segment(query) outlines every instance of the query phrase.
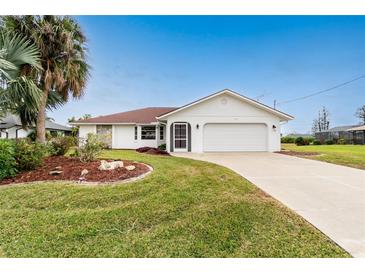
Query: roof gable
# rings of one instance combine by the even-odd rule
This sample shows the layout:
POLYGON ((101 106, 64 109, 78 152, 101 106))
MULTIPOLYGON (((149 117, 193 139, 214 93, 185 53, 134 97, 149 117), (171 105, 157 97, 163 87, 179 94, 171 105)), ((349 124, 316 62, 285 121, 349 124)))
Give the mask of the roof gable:
POLYGON ((169 107, 148 107, 150 108, 145 108, 118 113, 102 116, 96 117, 70 123, 75 125, 82 124, 125 124, 146 123, 152 123, 157 122, 156 117, 165 113, 175 110, 177 108, 169 107))
POLYGON ((169 116, 179 112, 197 105, 217 97, 226 94, 251 105, 252 106, 270 113, 279 117, 283 120, 287 121, 288 120, 292 120, 294 117, 290 115, 277 110, 242 95, 228 89, 227 89, 220 91, 211 95, 204 97, 198 100, 171 111, 156 118, 159 119, 163 119, 169 116))

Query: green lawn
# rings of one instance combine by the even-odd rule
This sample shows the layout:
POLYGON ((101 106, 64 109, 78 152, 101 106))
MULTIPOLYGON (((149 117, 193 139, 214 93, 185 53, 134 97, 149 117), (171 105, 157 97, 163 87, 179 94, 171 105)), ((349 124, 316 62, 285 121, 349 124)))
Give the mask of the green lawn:
POLYGON ((305 156, 305 158, 308 158, 327 162, 342 165, 348 166, 361 169, 365 169, 365 146, 361 145, 319 145, 301 146, 297 146, 294 144, 282 144, 282 148, 288 150, 299 152, 316 152, 320 153, 319 155, 309 156, 305 156))
POLYGON ((104 186, 83 186, 70 183, 41 183, 0 187, 0 255, 8 257, 345 257, 350 256, 300 217, 228 169, 209 163, 180 158, 145 155, 130 151, 115 151, 105 151, 103 156, 116 159, 131 159, 146 162, 154 167, 154 172, 142 181, 122 185, 104 186))

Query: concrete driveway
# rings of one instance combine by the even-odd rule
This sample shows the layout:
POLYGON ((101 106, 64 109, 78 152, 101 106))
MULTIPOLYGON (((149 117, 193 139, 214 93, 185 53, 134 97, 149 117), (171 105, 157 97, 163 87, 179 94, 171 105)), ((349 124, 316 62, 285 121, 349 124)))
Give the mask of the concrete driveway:
POLYGON ((280 154, 263 152, 246 152, 244 153, 175 153, 174 156, 183 157, 211 162, 227 167, 238 173, 281 202, 296 212, 319 229, 355 257, 365 257, 365 171, 318 161, 299 158, 280 154))

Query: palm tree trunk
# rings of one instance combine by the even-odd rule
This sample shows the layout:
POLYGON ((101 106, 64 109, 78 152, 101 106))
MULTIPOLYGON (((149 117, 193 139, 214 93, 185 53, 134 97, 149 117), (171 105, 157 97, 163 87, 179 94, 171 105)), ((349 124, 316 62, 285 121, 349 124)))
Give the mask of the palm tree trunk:
POLYGON ((46 113, 46 107, 48 96, 48 90, 45 90, 39 106, 39 108, 36 126, 36 141, 40 143, 44 144, 46 140, 46 131, 45 127, 46 113))

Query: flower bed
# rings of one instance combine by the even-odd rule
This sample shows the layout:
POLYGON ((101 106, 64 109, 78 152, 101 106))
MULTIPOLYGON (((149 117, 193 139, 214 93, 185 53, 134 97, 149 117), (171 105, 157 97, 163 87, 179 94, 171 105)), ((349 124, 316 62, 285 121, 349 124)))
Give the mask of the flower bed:
POLYGON ((170 154, 166 151, 162 150, 158 148, 148 147, 142 147, 135 150, 140 153, 144 153, 154 155, 159 155, 170 156, 170 154))
POLYGON ((142 163, 130 161, 123 161, 124 166, 113 170, 99 170, 101 160, 83 163, 78 160, 80 159, 61 156, 53 156, 45 159, 42 165, 34 170, 21 172, 14 177, 7 178, 0 181, 0 185, 22 183, 38 181, 64 180, 71 181, 79 181, 82 176, 83 177, 82 181, 87 182, 97 182, 104 183, 120 181, 138 177, 149 172, 150 171, 150 167, 142 163), (128 170, 124 167, 135 166, 134 170, 128 170), (61 171, 53 173, 59 173, 60 174, 51 175, 52 171, 61 171), (80 176, 83 170, 86 175, 80 176))

